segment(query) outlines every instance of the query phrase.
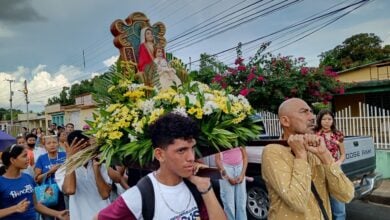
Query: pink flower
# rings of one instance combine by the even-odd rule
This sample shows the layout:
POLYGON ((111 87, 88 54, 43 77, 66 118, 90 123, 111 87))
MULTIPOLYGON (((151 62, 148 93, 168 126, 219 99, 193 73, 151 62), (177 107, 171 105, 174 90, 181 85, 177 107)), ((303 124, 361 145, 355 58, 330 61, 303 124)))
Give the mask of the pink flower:
POLYGON ((241 95, 246 96, 251 92, 255 90, 252 88, 245 88, 241 90, 240 93, 241 95))
POLYGON ((300 71, 302 75, 307 75, 309 71, 309 68, 307 67, 301 67, 300 71))
POLYGON ((237 57, 237 59, 235 61, 235 65, 237 65, 242 64, 242 63, 244 59, 240 58, 242 57, 237 57))
POLYGON ((339 94, 344 94, 345 92, 344 86, 343 88, 342 86, 339 90, 339 94))
POLYGON ((249 82, 256 78, 256 75, 253 73, 249 73, 251 74, 248 74, 247 78, 247 82, 249 82))
POLYGON ((213 82, 221 83, 219 82, 223 81, 224 77, 222 75, 218 74, 216 75, 215 75, 212 81, 213 82))
POLYGON ((246 67, 243 65, 239 65, 237 68, 238 71, 246 71, 246 67))
POLYGON ((261 82, 265 81, 264 80, 264 77, 262 76, 258 76, 257 80, 261 82))

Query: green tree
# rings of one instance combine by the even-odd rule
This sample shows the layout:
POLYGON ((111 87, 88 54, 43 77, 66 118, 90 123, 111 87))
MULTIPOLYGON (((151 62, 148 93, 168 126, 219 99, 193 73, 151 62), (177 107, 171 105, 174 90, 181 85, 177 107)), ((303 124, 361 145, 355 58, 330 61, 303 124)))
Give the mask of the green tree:
POLYGON ((342 44, 337 46, 333 49, 322 53, 319 55, 320 59, 320 67, 330 66, 336 71, 347 69, 357 66, 384 59, 390 57, 390 45, 381 46, 382 40, 376 35, 372 33, 360 33, 352 36, 344 40, 342 44))
POLYGON ((190 74, 191 78, 198 80, 207 84, 210 84, 212 79, 216 72, 218 73, 222 73, 227 69, 226 65, 219 61, 214 57, 210 55, 204 53, 200 55, 200 62, 199 71, 192 71, 190 74))

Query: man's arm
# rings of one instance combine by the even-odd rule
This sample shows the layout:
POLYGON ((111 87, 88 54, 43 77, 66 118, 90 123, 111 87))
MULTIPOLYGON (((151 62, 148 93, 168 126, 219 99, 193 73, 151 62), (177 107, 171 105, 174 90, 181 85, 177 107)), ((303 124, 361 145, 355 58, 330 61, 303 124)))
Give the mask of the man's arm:
POLYGON ((99 162, 94 159, 93 164, 93 169, 95 177, 96 184, 98 189, 98 191, 102 199, 105 200, 109 198, 111 190, 111 186, 105 181, 101 173, 101 164, 99 164, 99 162))
POLYGON ((320 160, 324 169, 328 188, 330 194, 340 201, 343 202, 348 202, 352 200, 354 196, 354 185, 345 175, 338 164, 334 162, 333 158, 329 151, 326 147, 324 139, 321 137, 316 137, 317 139, 318 146, 308 147, 308 150, 317 156, 320 160))
POLYGON ((281 152, 286 147, 272 144, 267 146, 266 146, 262 154, 262 176, 267 184, 267 187, 272 188, 285 203, 292 209, 298 212, 306 212, 307 206, 311 193, 311 169, 307 161, 308 160, 298 158, 287 152, 281 152), (292 164, 287 163, 286 160, 291 160, 286 157, 294 157, 290 159, 293 160, 292 164))
MULTIPOLYGON (((188 178, 197 188, 198 190, 201 194, 210 220, 223 220, 227 219, 225 214, 221 206, 218 201, 214 192, 211 186, 211 183, 209 178, 200 177, 192 175, 192 176, 188 178)), ((198 207, 199 209, 202 207, 198 207)))
MULTIPOLYGON (((67 195, 74 195, 76 192, 76 178, 75 171, 71 172, 72 173, 66 174, 67 167, 66 169, 66 167, 60 172, 65 172, 64 176, 64 180, 62 182, 62 186, 61 188, 63 193, 67 195)), ((88 142, 83 139, 79 140, 77 140, 77 136, 76 138, 74 138, 70 146, 69 145, 68 143, 65 143, 65 148, 67 156, 66 157, 68 158, 72 156, 82 149, 87 146, 88 142)))

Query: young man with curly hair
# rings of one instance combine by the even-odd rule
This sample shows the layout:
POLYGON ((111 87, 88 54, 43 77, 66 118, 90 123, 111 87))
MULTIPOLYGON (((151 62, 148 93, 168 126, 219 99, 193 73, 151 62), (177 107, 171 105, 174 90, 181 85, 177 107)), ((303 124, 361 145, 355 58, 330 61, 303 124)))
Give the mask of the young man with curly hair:
POLYGON ((193 175, 195 167, 195 154, 194 150, 199 130, 196 123, 190 118, 174 113, 169 113, 159 118, 149 129, 154 150, 154 154, 160 165, 158 169, 144 177, 137 185, 131 188, 121 195, 116 201, 106 208, 99 212, 95 219, 113 220, 114 219, 185 219, 227 219, 212 189, 210 179, 193 175), (153 193, 151 197, 154 197, 154 204, 150 202, 150 198, 145 199, 140 189, 148 184, 147 181, 151 184, 153 193), (152 215, 146 216, 143 209, 147 206, 154 206, 152 215), (194 187, 196 192, 195 192, 189 188, 194 187), (201 198, 199 204, 197 198, 201 198))

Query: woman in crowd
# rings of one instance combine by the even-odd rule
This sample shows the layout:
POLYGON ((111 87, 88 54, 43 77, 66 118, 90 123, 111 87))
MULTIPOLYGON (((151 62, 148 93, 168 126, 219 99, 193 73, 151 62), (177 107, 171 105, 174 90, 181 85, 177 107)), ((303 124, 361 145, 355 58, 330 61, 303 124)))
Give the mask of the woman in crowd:
POLYGON ((64 131, 60 131, 62 132, 58 132, 58 144, 59 148, 58 151, 61 152, 65 152, 66 147, 65 145, 67 140, 68 132, 64 131))
POLYGON ((26 169, 29 164, 26 147, 18 145, 13 145, 5 150, 1 156, 5 169, 2 170, 0 178, 0 218, 4 220, 16 220, 14 219, 32 220, 36 220, 36 211, 43 214, 55 217, 59 219, 68 219, 68 215, 67 211, 57 211, 49 208, 37 202, 34 191, 35 183, 32 177, 27 174, 22 173, 21 170, 26 169))
MULTIPOLYGON (((45 142, 45 146, 47 153, 40 156, 37 161, 35 165, 35 181, 39 184, 51 184, 55 183, 55 173, 60 166, 65 162, 66 158, 66 152, 58 152, 58 146, 57 135, 51 136, 45 136, 44 138, 45 142)), ((64 210, 65 208, 64 197, 62 193, 59 193, 58 204, 50 208, 57 210, 64 210)), ((49 219, 53 219, 49 216, 43 216, 43 220, 49 219)))
POLYGON ((226 215, 228 220, 236 220, 247 219, 246 212, 246 188, 245 177, 246 169, 248 164, 247 159, 247 154, 245 148, 241 147, 238 147, 233 149, 219 153, 215 155, 215 159, 216 165, 221 172, 223 178, 220 182, 220 190, 221 198, 226 215))
MULTIPOLYGON (((345 150, 343 142, 344 136, 342 132, 336 129, 333 113, 327 109, 322 109, 317 116, 316 127, 317 136, 318 135, 324 138, 327 147, 331 153, 334 159, 336 164, 341 165, 345 159, 345 150)), ((330 197, 333 219, 336 220, 344 220, 346 216, 345 204, 339 201, 332 197, 330 197)))

